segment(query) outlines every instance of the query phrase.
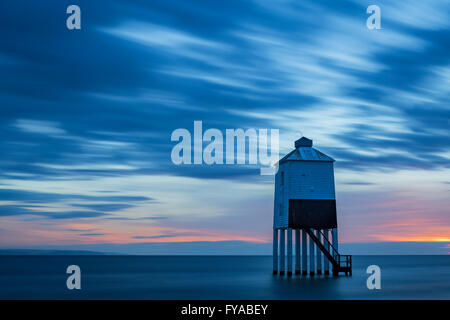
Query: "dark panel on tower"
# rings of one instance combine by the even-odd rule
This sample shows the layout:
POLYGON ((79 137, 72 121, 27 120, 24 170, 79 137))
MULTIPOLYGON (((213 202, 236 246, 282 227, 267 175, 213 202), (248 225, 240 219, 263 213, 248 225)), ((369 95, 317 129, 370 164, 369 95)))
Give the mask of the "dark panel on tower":
POLYGON ((335 228, 337 227, 336 204, 336 200, 310 199, 289 199, 289 228, 305 228, 328 229, 335 228))

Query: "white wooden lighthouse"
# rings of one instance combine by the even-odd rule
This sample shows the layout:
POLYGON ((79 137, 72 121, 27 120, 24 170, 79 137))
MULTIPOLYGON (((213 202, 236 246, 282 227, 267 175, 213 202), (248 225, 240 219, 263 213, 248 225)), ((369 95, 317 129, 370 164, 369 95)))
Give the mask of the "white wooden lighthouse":
POLYGON ((338 254, 337 221, 333 164, 335 160, 312 147, 312 141, 304 136, 295 142, 295 149, 289 153, 278 162, 278 170, 275 176, 275 189, 273 239, 273 270, 274 274, 284 275, 287 263, 287 274, 292 276, 292 253, 293 249, 292 242, 292 234, 295 233, 295 273, 312 276, 316 274, 329 274, 330 264, 334 275, 344 272, 351 275, 351 257, 338 254))

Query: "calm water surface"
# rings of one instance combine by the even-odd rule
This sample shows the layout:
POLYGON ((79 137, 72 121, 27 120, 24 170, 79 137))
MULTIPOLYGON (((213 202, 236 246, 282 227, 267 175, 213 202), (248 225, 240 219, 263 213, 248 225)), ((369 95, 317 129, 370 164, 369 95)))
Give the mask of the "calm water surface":
POLYGON ((353 276, 349 277, 316 276, 312 278, 297 276, 290 278, 271 275, 272 258, 268 256, 0 256, 0 299, 450 299, 450 255, 448 256, 353 256, 353 276), (66 267, 73 264, 80 266, 82 274, 82 290, 67 290, 66 285, 66 267), (381 290, 368 290, 366 286, 366 267, 373 264, 379 265, 381 269, 381 290))

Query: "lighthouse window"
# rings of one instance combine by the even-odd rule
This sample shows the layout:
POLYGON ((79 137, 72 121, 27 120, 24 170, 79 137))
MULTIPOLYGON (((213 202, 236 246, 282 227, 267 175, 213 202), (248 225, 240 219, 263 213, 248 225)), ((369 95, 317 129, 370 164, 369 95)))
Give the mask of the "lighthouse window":
POLYGON ((284 172, 281 172, 281 185, 284 185, 284 172))

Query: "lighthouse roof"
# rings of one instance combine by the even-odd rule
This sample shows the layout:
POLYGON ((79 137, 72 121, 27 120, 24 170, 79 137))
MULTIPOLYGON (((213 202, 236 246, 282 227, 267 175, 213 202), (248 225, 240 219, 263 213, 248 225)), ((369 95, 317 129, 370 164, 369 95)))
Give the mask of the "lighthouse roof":
POLYGON ((315 161, 330 162, 334 162, 335 160, 316 149, 312 147, 312 140, 305 137, 303 137, 295 141, 295 149, 290 152, 279 161, 278 164, 281 164, 288 161, 315 161))

